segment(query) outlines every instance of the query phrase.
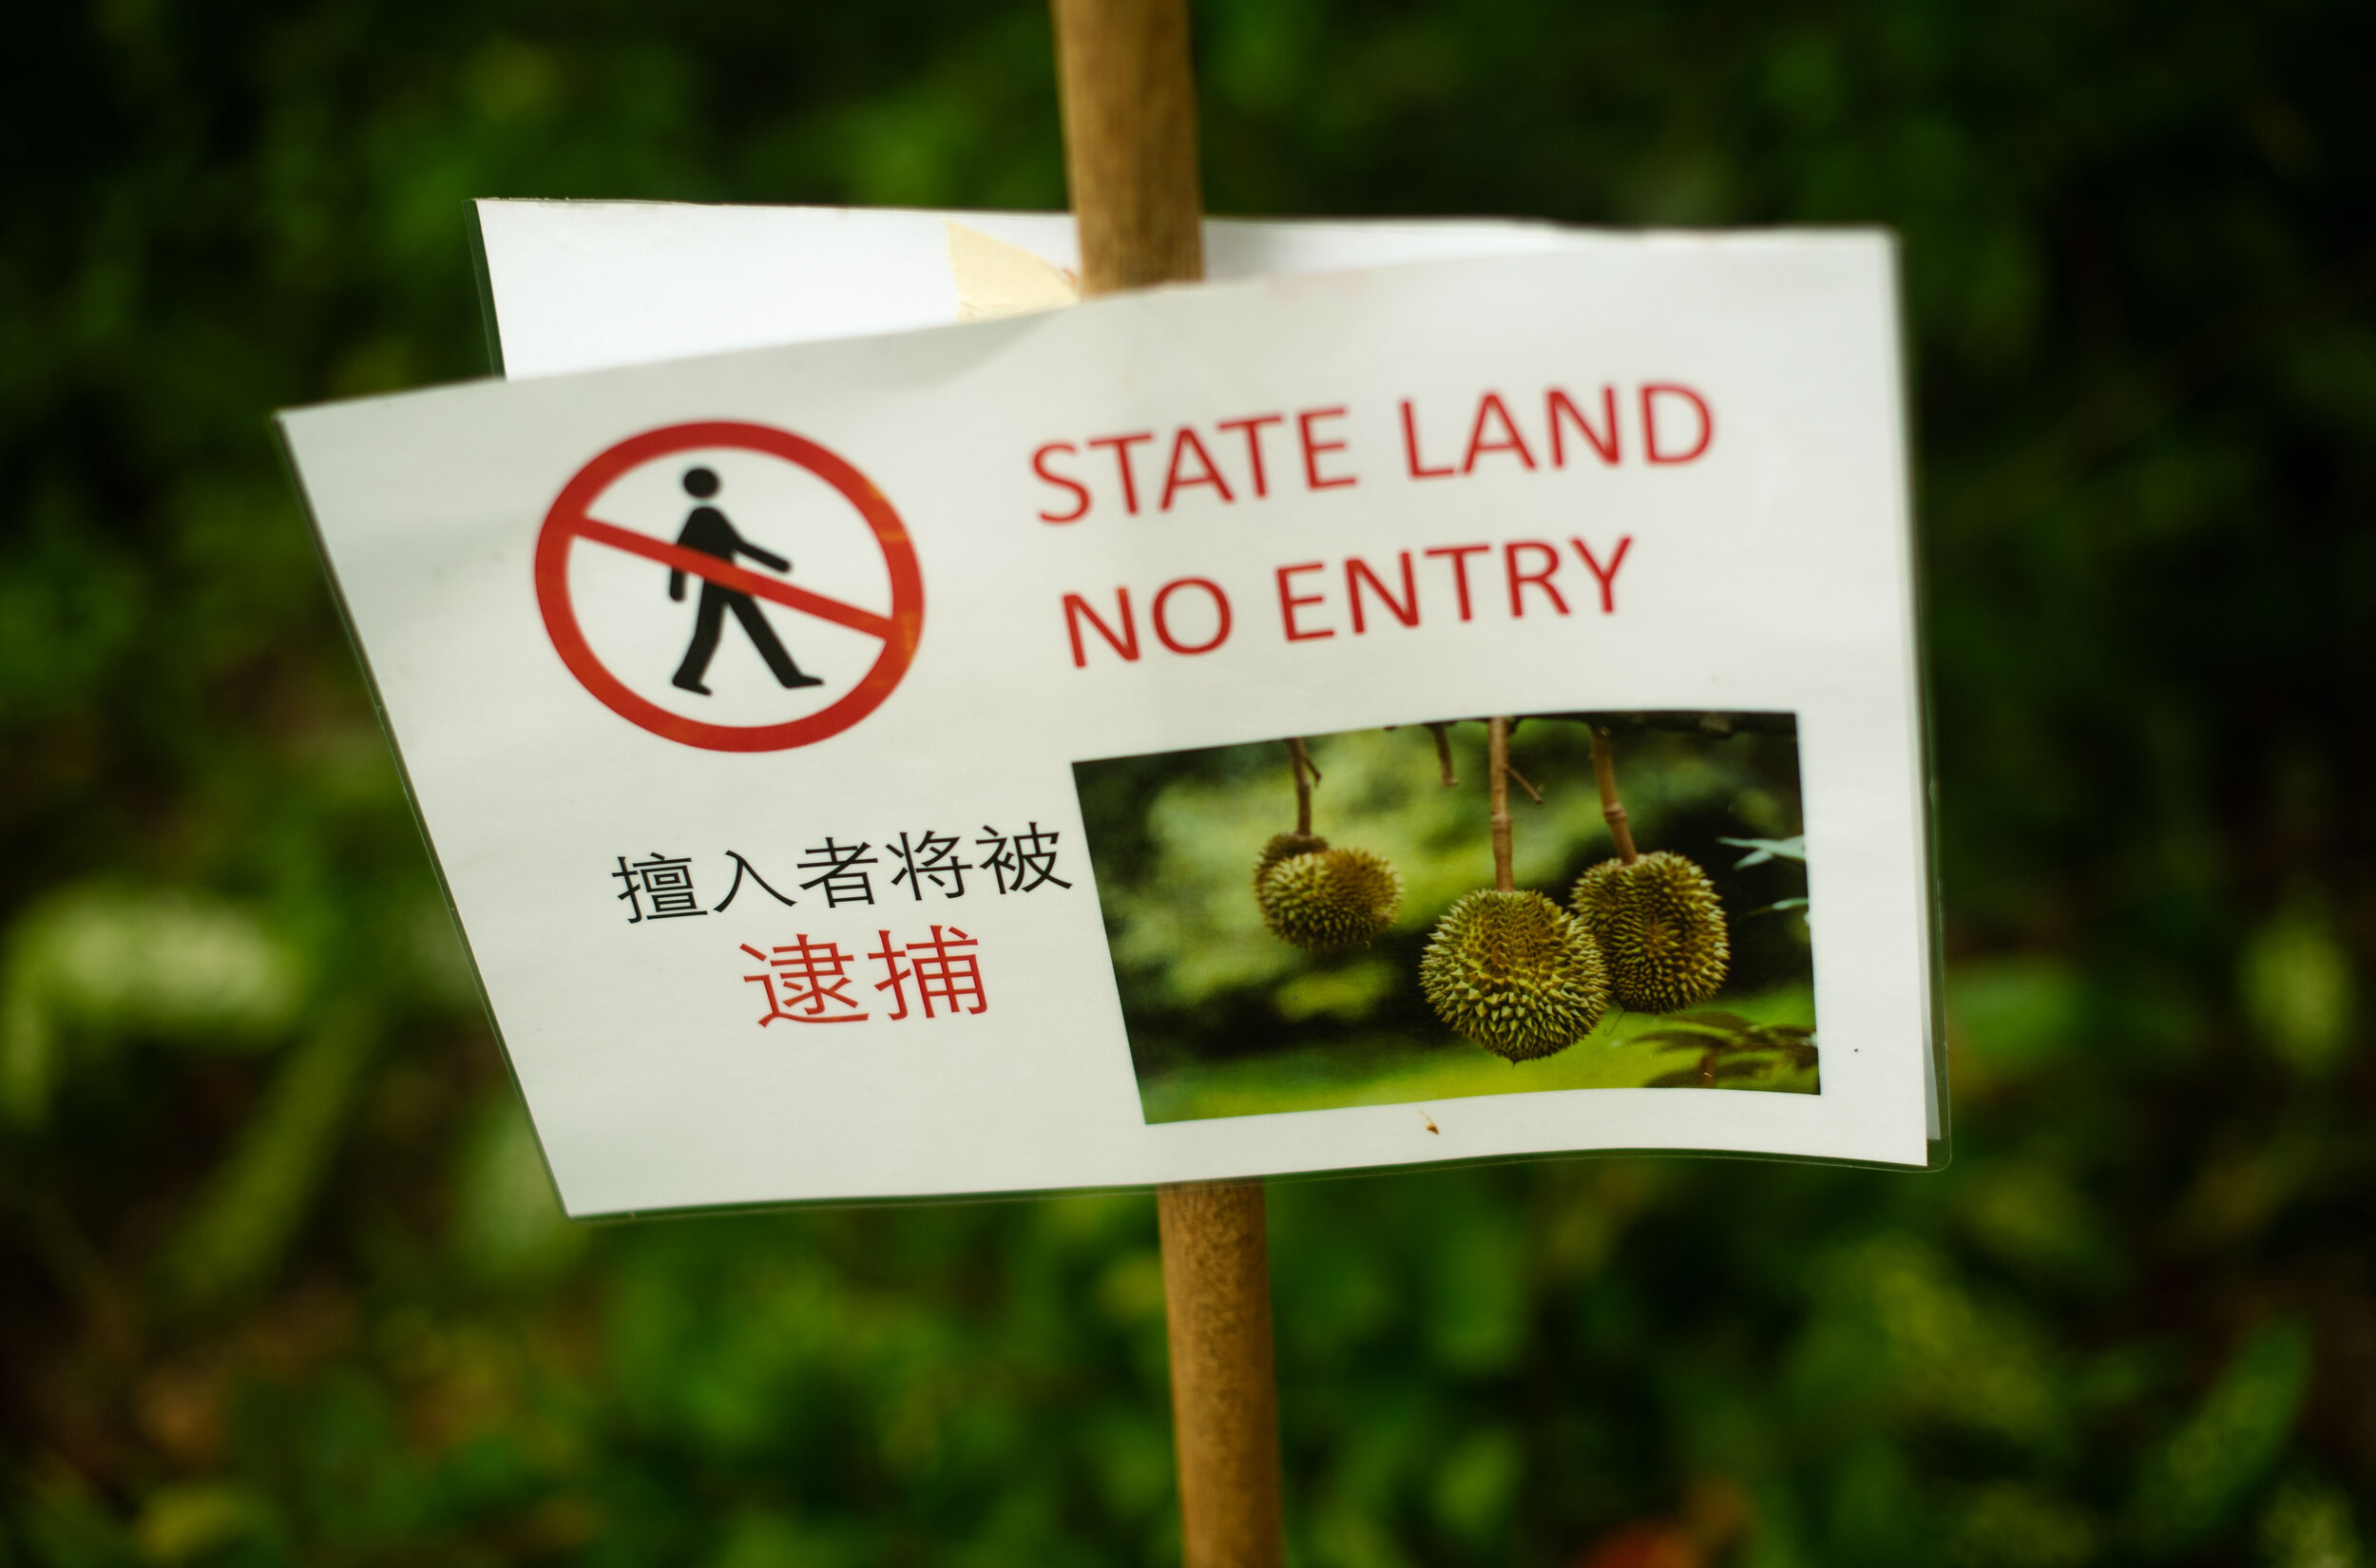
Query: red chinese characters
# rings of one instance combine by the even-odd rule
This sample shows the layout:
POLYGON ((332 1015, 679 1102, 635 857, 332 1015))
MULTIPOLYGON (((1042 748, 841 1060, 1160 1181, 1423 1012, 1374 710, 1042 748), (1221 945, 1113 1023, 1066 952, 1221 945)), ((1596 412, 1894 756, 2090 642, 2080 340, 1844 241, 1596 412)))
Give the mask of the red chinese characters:
POLYGON ((796 1023, 833 1023, 864 1021, 868 1015, 848 989, 855 979, 847 972, 853 959, 834 942, 818 943, 803 932, 792 945, 776 946, 765 953, 744 943, 739 949, 767 966, 765 972, 742 977, 765 987, 769 1011, 757 1021, 762 1027, 779 1020, 796 1023))
MULTIPOLYGON (((933 924, 925 940, 901 943, 887 929, 877 929, 877 949, 864 956, 884 976, 872 986, 875 993, 886 993, 892 1009, 882 1015, 888 1022, 902 1022, 920 1010, 925 1019, 986 1012, 987 1005, 976 939, 958 927, 933 924)), ((850 971, 858 959, 834 943, 800 933, 792 944, 776 946, 765 951, 743 943, 738 949, 766 966, 760 973, 743 975, 743 981, 763 986, 768 1010, 756 1021, 761 1028, 779 1021, 796 1023, 862 1023, 874 1015, 866 997, 850 990, 861 978, 850 971)))

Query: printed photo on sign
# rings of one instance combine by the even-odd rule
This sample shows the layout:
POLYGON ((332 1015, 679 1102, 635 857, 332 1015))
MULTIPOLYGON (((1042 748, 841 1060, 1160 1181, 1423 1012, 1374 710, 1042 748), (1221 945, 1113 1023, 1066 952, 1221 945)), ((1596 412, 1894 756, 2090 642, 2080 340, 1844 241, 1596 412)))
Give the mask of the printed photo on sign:
POLYGON ((1523 715, 1510 723, 1506 806, 1513 889, 1498 889, 1486 722, 1445 721, 1076 763, 1074 768, 1144 1117, 1151 1123, 1551 1090, 1657 1088, 1821 1092, 1796 721, 1789 713, 1696 713, 1523 715))

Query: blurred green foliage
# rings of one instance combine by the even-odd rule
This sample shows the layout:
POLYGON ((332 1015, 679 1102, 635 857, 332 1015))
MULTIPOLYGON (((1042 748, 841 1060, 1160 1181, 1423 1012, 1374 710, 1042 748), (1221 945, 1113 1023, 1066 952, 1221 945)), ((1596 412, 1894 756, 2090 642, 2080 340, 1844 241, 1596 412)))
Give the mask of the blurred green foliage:
MULTIPOLYGON (((1415 725, 1304 737, 1322 777, 1313 791, 1313 829, 1334 846, 1370 851, 1394 867, 1405 891, 1394 926, 1367 947, 1322 956, 1299 951, 1265 929, 1253 890, 1253 868, 1268 838, 1297 825, 1287 749, 1274 742, 1079 762, 1074 769, 1145 1117, 1159 1121, 1570 1088, 1647 1086, 1683 1068, 1653 1018, 1613 1007, 1590 1035, 1555 1056, 1515 1066, 1446 1028, 1421 993, 1416 971, 1430 935, 1453 902, 1493 881, 1484 725, 1471 721, 1442 725, 1443 753, 1457 782, 1446 786, 1433 727, 1415 725)), ((1803 852, 1796 840, 1727 838, 1726 832, 1799 833, 1801 817, 1795 734, 1740 733, 1720 738, 1619 721, 1618 780, 1640 847, 1691 855, 1710 872, 1729 912, 1731 967, 1712 1005, 1748 1010, 1763 1024, 1815 1025, 1803 852)), ((1514 871, 1518 884, 1564 905, 1580 874, 1614 854, 1593 777, 1589 729, 1576 719, 1539 717, 1517 723, 1511 740, 1514 871)), ((1816 1065, 1733 1051, 1727 1087, 1815 1091, 1816 1065)))
MULTIPOLYGON (((1512 213, 1621 223, 1887 221, 1904 235, 1942 809, 1958 1162, 1937 1176, 1717 1161, 1602 1160, 1279 1186, 1272 1214, 1293 1551, 1303 1564, 1568 1563, 1647 1540, 1746 1564, 2365 1564, 2376 1485, 2376 1073, 2355 977, 2375 944, 2364 698, 2376 675, 2376 184, 2367 119, 2376 17, 2342 0, 2014 3, 1681 0, 1212 0, 1198 10, 1210 203, 1233 213, 1512 213)), ((1063 196, 1044 17, 1034 5, 814 6, 108 0, 15 13, 0 77, 0 1561, 46 1564, 1159 1562, 1174 1552, 1154 1222, 1142 1196, 740 1217, 579 1232, 555 1217, 263 423, 276 405, 477 373, 484 365, 459 202, 474 194, 1056 206, 1063 196)))

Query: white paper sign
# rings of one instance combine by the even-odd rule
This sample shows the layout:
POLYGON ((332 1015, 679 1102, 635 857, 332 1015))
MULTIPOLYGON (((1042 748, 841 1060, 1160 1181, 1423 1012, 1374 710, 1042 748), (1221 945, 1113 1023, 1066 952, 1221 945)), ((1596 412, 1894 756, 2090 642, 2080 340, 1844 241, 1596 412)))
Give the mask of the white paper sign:
MULTIPOLYGON (((482 199, 473 205, 505 373, 519 379, 782 344, 910 330, 1070 301, 1077 296, 1078 238, 1070 214, 482 199)), ((1226 281, 1429 260, 1548 252, 1602 242, 1610 237, 1537 222, 1471 220, 1243 221, 1214 220, 1203 224, 1208 278, 1226 281)))
POLYGON ((1880 235, 1596 240, 1545 254, 1163 292, 967 326, 368 400, 283 416, 306 495, 564 1200, 579 1215, 719 1204, 1114 1185, 1590 1149, 1727 1150, 1922 1165, 1930 1133, 1930 945, 1891 248, 1880 235), (1485 715, 1514 716, 1513 893, 1498 902, 1483 735, 1485 715), (1598 726, 1656 886, 1616 895, 1591 741, 1598 726), (1289 736, 1317 764, 1311 827, 1331 845, 1256 863, 1297 817, 1289 736))

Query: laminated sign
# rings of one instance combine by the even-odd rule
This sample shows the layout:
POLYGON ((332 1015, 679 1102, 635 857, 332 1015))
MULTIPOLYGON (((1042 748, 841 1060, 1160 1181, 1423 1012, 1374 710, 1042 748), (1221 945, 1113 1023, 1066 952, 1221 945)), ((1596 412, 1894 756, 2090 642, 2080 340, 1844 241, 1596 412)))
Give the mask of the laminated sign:
MULTIPOLYGON (((1884 235, 1830 232, 1734 237, 1562 237, 1529 253, 1216 283, 922 330, 585 370, 312 408, 283 415, 284 436, 500 1032, 567 1210, 579 1215, 728 1204, 1110 1186, 1596 1150, 1723 1151, 1923 1166, 1942 1150, 1923 754, 1891 247, 1884 235)), ((1010 267, 994 247, 960 266, 1026 307, 1062 302, 1062 266, 1010 267)))

